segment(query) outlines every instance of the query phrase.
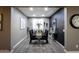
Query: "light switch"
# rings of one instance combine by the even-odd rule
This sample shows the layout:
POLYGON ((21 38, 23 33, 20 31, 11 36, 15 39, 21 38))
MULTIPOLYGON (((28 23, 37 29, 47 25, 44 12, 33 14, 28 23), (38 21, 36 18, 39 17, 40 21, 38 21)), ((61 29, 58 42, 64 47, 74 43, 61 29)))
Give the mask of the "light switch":
POLYGON ((76 44, 76 48, 78 48, 78 44, 76 44))

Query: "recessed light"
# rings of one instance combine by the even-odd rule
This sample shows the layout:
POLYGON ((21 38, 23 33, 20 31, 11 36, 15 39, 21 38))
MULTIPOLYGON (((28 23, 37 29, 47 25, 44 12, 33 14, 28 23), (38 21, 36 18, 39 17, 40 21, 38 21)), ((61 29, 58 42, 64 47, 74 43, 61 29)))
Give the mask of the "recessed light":
POLYGON ((49 9, 46 7, 43 9, 46 11, 49 9))
POLYGON ((42 18, 43 17, 46 15, 42 14, 42 18))
POLYGON ((37 15, 33 14, 34 17, 37 15))
POLYGON ((31 7, 28 9, 31 11, 33 11, 33 8, 31 7))

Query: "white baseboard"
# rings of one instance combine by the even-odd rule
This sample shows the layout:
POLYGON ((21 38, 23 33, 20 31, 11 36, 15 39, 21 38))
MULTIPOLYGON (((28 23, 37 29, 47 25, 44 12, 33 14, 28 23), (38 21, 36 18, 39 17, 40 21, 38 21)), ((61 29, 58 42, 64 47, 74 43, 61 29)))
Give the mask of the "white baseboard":
POLYGON ((63 48, 66 53, 68 52, 64 47, 64 46, 57 41, 55 42, 57 43, 63 48))
POLYGON ((67 51, 67 53, 79 53, 79 51, 67 51))
POLYGON ((11 50, 11 54, 17 46, 27 38, 27 36, 24 37, 24 38, 20 40, 17 44, 15 44, 11 50))

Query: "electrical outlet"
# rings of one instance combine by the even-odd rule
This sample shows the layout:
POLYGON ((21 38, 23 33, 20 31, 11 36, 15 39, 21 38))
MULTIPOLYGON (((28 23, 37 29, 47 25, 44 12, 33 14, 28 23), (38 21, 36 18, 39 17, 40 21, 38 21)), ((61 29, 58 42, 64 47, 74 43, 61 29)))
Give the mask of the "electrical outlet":
POLYGON ((76 46, 77 49, 79 47, 77 43, 76 46))

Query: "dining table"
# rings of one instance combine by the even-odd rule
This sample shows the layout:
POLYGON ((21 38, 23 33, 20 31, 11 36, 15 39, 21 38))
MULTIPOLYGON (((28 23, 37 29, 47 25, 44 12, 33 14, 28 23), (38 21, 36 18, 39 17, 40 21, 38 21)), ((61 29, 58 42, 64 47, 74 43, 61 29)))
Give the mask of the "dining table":
POLYGON ((40 41, 43 35, 43 31, 39 30, 37 30, 34 34, 33 32, 33 37, 34 35, 37 39, 40 44, 41 42, 40 41))

